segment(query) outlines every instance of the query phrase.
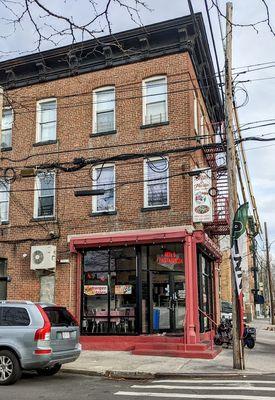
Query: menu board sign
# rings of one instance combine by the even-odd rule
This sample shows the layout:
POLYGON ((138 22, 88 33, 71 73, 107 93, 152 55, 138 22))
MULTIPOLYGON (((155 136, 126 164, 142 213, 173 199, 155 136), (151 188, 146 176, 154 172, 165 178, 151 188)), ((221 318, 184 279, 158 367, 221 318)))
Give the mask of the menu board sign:
POLYGON ((115 294, 118 295, 127 295, 132 294, 132 285, 115 285, 115 294))
POLYGON ((106 295, 108 292, 108 286, 106 285, 84 285, 84 294, 89 295, 87 296, 102 295, 106 295))
POLYGON ((209 193, 209 191, 212 187, 212 183, 211 170, 207 170, 206 172, 203 172, 198 175, 193 177, 193 222, 213 222, 213 205, 212 198, 209 193))

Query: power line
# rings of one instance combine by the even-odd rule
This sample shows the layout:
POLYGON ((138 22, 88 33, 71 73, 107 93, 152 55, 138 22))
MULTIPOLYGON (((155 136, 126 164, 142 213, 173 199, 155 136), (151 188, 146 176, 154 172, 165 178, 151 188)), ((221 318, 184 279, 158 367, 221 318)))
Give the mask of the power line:
POLYGON ((137 146, 158 143, 185 140, 198 140, 203 139, 207 137, 212 138, 210 137, 215 137, 218 133, 212 133, 214 134, 203 135, 185 136, 170 138, 152 140, 148 141, 125 143, 93 147, 88 147, 72 149, 47 152, 31 154, 23 158, 19 159, 12 159, 8 157, 1 157, 1 160, 6 160, 14 163, 26 161, 31 158, 41 156, 45 156, 59 154, 57 155, 68 153, 72 153, 82 151, 91 151, 109 149, 119 148, 124 147, 137 146))

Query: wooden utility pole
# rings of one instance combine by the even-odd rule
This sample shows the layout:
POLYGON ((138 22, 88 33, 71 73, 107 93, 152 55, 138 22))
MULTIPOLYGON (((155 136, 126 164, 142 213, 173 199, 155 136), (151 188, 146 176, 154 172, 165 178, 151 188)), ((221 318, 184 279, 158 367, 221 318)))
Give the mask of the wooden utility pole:
POLYGON ((273 292, 272 277, 270 263, 270 257, 269 250, 270 252, 270 247, 268 239, 267 223, 265 221, 264 226, 265 231, 266 251, 266 267, 268 275, 269 294, 270 302, 270 321, 272 325, 275 325, 274 305, 273 300, 273 292))
POLYGON ((2 128, 2 118, 3 102, 3 89, 0 85, 0 131, 2 128))
MULTIPOLYGON (((236 161, 235 144, 233 128, 233 101, 232 78, 232 22, 233 4, 230 2, 226 2, 226 38, 225 61, 225 123, 227 146, 227 164, 228 174, 229 196, 230 226, 231 243, 232 243, 233 231, 233 222, 238 206, 237 184, 236 171, 236 161)), ((233 332, 233 368, 238 369, 244 369, 244 354, 242 342, 242 338, 240 336, 240 317, 238 300, 233 261, 231 256, 231 276, 233 292, 232 306, 233 332)))

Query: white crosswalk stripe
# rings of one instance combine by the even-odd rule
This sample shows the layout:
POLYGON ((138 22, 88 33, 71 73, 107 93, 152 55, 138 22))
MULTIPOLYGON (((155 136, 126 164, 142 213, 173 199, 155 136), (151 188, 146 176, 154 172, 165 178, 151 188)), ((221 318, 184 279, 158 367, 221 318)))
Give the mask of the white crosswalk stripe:
POLYGON ((243 379, 230 380, 216 379, 186 379, 174 380, 170 379, 162 380, 156 380, 147 384, 133 385, 129 388, 132 390, 120 391, 113 393, 117 396, 137 397, 146 399, 151 397, 156 398, 163 398, 172 399, 176 398, 189 399, 236 400, 275 400, 275 380, 260 380, 247 378, 247 380, 243 379))
POLYGON ((198 383, 217 383, 222 385, 226 384, 237 383, 264 384, 274 384, 275 386, 275 378, 274 376, 274 380, 230 380, 222 380, 222 378, 218 380, 219 379, 188 379, 174 380, 170 379, 160 380, 154 380, 153 383, 193 383, 191 384, 198 383))
POLYGON ((206 394, 174 393, 173 394, 169 393, 164 393, 142 392, 129 392, 119 391, 114 395, 137 397, 158 397, 171 398, 169 399, 176 398, 201 399, 216 399, 223 400, 221 399, 230 400, 265 400, 272 399, 274 400, 274 396, 266 396, 262 397, 257 395, 258 396, 244 395, 226 395, 222 394, 218 395, 210 394, 206 394))
MULTIPOLYGON (((142 388, 145 389, 184 389, 205 390, 220 390, 246 390, 251 391, 249 390, 255 391, 255 386, 221 386, 215 386, 217 387, 209 386, 191 386, 173 385, 175 386, 167 385, 143 385, 142 388)), ((269 387, 262 387, 258 390, 263 391, 275 391, 275 386, 271 388, 269 387)), ((140 388, 142 387, 138 385, 134 385, 130 387, 133 388, 140 388)))

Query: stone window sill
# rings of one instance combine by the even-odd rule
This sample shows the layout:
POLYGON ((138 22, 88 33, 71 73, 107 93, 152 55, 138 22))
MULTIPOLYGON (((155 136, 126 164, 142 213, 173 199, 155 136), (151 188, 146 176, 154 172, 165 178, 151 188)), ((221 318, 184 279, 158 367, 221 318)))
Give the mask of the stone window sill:
POLYGON ((103 211, 101 212, 92 212, 90 215, 93 217, 101 216, 110 215, 116 215, 117 213, 117 211, 103 211))
POLYGON ((149 124, 145 124, 140 126, 140 129, 147 129, 157 127, 169 125, 169 121, 166 121, 162 122, 149 124))
POLYGON ((90 136, 91 138, 96 137, 98 137, 108 135, 112 135, 117 133, 117 130, 110 130, 112 131, 99 132, 91 133, 90 136))
POLYGON ((167 205, 163 206, 160 206, 146 207, 141 208, 141 211, 144 212, 152 211, 165 210, 171 209, 171 206, 167 205))
POLYGON ((56 144, 57 142, 56 138, 55 140, 40 141, 40 142, 33 143, 33 147, 35 147, 47 145, 56 144))

